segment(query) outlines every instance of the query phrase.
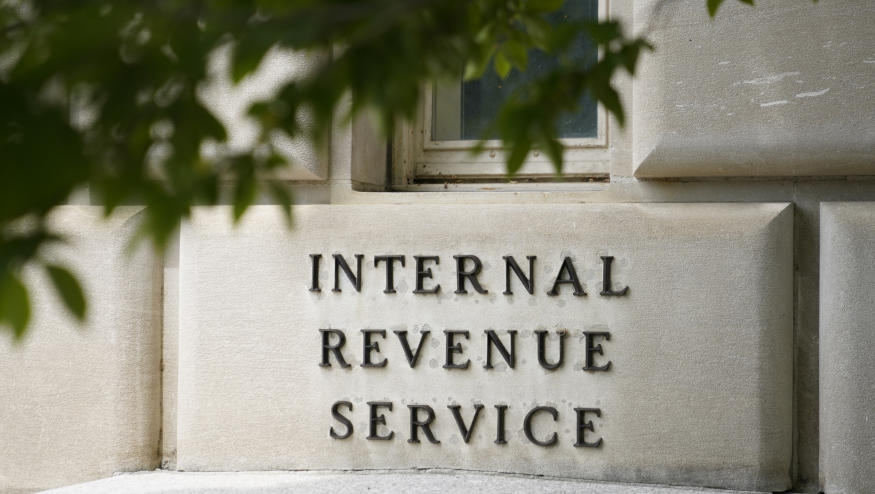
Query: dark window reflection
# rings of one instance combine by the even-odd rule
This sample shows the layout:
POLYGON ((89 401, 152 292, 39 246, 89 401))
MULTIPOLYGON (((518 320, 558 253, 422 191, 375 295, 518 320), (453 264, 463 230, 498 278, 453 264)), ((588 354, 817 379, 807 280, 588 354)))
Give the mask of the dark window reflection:
MULTIPOLYGON (((521 84, 533 80, 557 66, 558 62, 555 58, 536 50, 529 53, 527 70, 523 73, 514 70, 503 80, 490 68, 481 79, 461 83, 461 139, 476 139, 480 138, 493 117, 498 111, 504 100, 521 84)), ((597 136, 597 105, 587 93, 581 99, 578 113, 564 113, 557 124, 560 137, 574 138, 593 137, 597 136)), ((567 19, 584 20, 597 20, 598 12, 598 0, 568 0, 560 10, 550 15, 551 23, 557 23, 567 19)), ((580 36, 570 52, 572 59, 584 64, 593 64, 597 59, 597 47, 585 36, 580 36)))

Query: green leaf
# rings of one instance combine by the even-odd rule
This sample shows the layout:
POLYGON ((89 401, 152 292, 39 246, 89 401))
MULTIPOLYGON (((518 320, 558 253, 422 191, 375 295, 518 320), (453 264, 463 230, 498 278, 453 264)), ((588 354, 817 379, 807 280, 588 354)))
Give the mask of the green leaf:
POLYGON ((231 71, 232 79, 235 84, 240 82, 245 76, 255 71, 258 67, 272 43, 256 33, 252 33, 249 37, 245 37, 237 42, 233 49, 232 56, 231 71))
POLYGON ((293 227, 292 199, 291 195, 283 182, 271 181, 268 184, 269 191, 272 197, 283 210, 288 227, 293 227))
POLYGON ((466 64, 463 76, 463 79, 467 81, 479 78, 482 76, 489 64, 492 54, 494 50, 490 50, 487 54, 481 57, 469 59, 466 64))
POLYGON ((512 66, 508 60, 505 56, 503 49, 497 53, 494 60, 494 68, 496 72, 501 79, 505 79, 511 71, 512 66))
POLYGON ((543 140, 542 144, 545 154, 549 157, 558 175, 562 173, 563 163, 563 146, 558 139, 547 138, 543 140))
POLYGON ((596 100, 603 104, 608 111, 614 115, 618 123, 622 127, 625 123, 625 117, 622 105, 618 94, 616 90, 608 84, 595 84, 591 86, 591 91, 596 100))
POLYGON ((534 13, 549 13, 558 10, 565 2, 565 0, 529 0, 526 5, 528 11, 534 13))
POLYGON ((619 21, 604 21, 602 22, 589 22, 585 24, 585 28, 595 42, 599 44, 605 44, 615 39, 622 37, 619 21))
POLYGON ((622 65, 626 68, 630 75, 635 75, 635 71, 640 54, 641 48, 652 50, 652 46, 645 41, 638 39, 631 43, 623 46, 620 51, 619 54, 622 65))
POLYGON ((13 331, 13 335, 16 340, 20 340, 23 336, 30 318, 30 305, 28 293, 26 288, 18 278, 12 273, 7 271, 0 279, 0 322, 4 322, 10 325, 13 331))
POLYGON ((550 25, 545 19, 538 17, 533 18, 524 18, 523 22, 530 37, 532 44, 541 51, 548 52, 552 51, 554 44, 554 38, 555 26, 550 25))
POLYGON ((477 43, 484 44, 488 42, 492 36, 494 31, 495 26, 493 22, 488 22, 476 33, 474 39, 477 43))
POLYGON ((80 321, 84 320, 86 312, 86 302, 83 290, 78 281, 66 268, 57 265, 47 264, 45 267, 50 277, 57 292, 70 312, 80 321))
POLYGON ((531 141, 525 138, 521 138, 514 142, 507 160, 507 171, 509 176, 516 174, 523 165, 526 157, 531 149, 531 141))
MULTIPOLYGON (((715 16, 718 10, 724 1, 725 0, 707 0, 707 6, 709 14, 712 18, 715 16)), ((754 0, 737 0, 740 2, 749 5, 754 6, 754 0)))
POLYGON ((233 218, 235 223, 239 221, 245 212, 254 202, 257 190, 253 169, 249 168, 238 174, 233 199, 233 218))
POLYGON ((717 11, 724 0, 707 0, 707 7, 709 15, 713 18, 716 14, 717 11))
POLYGON ((512 63, 515 68, 522 72, 526 70, 528 59, 528 51, 525 44, 517 40, 509 40, 505 45, 503 51, 508 60, 512 63))

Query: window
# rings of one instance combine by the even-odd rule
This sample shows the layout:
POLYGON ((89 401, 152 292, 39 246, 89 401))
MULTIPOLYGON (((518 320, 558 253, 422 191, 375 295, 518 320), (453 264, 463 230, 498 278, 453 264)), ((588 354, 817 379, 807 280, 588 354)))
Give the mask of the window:
MULTIPOLYGON (((455 80, 432 85, 426 88, 426 97, 415 125, 403 130, 396 141, 393 156, 393 181, 395 186, 422 184, 478 182, 505 182, 504 155, 498 140, 488 140, 485 153, 473 156, 470 151, 506 98, 517 86, 533 79, 555 66, 556 60, 540 52, 531 52, 529 58, 529 68, 524 74, 514 70, 507 78, 501 79, 490 68, 481 79, 470 81, 455 80)), ((606 113, 586 94, 580 102, 580 112, 568 114, 557 123, 563 143, 566 147, 563 181, 592 181, 606 178, 609 172, 608 125, 606 113)), ((595 19, 606 13, 606 0, 568 0, 559 12, 552 14, 553 22, 561 22, 563 18, 595 19)), ((519 182, 556 181, 552 162, 537 150, 530 153, 524 166, 514 179, 519 182)), ((573 49, 571 56, 581 63, 593 63, 598 55, 596 48, 583 35, 573 49)))

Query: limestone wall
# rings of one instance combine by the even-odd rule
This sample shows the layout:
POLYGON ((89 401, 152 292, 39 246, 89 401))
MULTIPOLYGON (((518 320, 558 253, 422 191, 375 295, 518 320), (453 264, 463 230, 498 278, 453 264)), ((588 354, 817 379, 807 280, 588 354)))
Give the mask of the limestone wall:
POLYGON ((55 220, 74 240, 50 254, 71 263, 87 288, 92 312, 83 328, 68 318, 46 282, 33 273, 35 318, 24 344, 0 341, 0 491, 29 491, 108 476, 114 472, 163 468, 196 471, 438 467, 769 491, 865 493, 875 478, 875 405, 872 243, 875 226, 875 54, 871 30, 875 4, 862 0, 831 4, 776 0, 759 2, 755 9, 728 2, 713 21, 700 1, 610 2, 611 13, 648 33, 659 49, 646 57, 636 79, 618 81, 630 118, 625 129, 608 122, 608 146, 593 159, 607 160, 611 173, 598 182, 415 182, 386 161, 386 145, 366 119, 336 128, 328 153, 308 149, 286 180, 296 199, 295 226, 289 231, 267 199, 249 211, 238 229, 231 228, 228 209, 199 210, 164 255, 126 249, 139 209, 125 208, 105 223, 87 197, 58 211, 55 220), (546 363, 555 362, 560 339, 567 353, 563 366, 551 371, 538 361, 538 331, 545 331, 546 363), (522 279, 506 265, 509 255, 534 282, 531 295, 522 279), (515 355, 513 368, 488 337, 490 330, 515 355), (326 345, 336 345, 343 330, 346 369, 326 345), (415 366, 401 339, 412 348, 425 339, 415 366), (315 292, 312 255, 321 255, 315 292), (351 273, 335 266, 334 253, 342 255, 351 273), (405 256, 402 261, 377 261, 376 256, 405 256), (393 284, 386 281, 388 263, 394 263, 393 284))

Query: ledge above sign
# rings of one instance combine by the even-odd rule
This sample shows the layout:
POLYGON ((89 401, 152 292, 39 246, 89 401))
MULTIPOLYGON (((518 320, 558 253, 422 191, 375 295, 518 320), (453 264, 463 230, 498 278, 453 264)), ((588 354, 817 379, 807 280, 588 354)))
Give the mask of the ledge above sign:
POLYGON ((421 205, 295 206, 295 227, 289 231, 278 208, 254 206, 235 230, 228 210, 197 210, 181 234, 178 425, 178 467, 183 470, 247 470, 448 468, 533 474, 601 480, 777 491, 789 488, 792 442, 792 207, 786 204, 554 204, 550 205, 421 205))

